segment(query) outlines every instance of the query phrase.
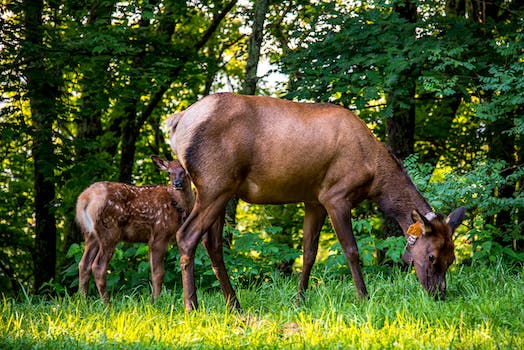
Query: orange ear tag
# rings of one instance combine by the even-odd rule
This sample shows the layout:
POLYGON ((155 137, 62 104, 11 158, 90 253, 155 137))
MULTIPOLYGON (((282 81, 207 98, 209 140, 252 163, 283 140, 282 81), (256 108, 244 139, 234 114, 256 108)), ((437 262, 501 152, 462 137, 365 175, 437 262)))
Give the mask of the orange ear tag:
POLYGON ((407 234, 411 236, 419 237, 422 233, 423 232, 422 223, 419 221, 416 222, 408 227, 407 234))

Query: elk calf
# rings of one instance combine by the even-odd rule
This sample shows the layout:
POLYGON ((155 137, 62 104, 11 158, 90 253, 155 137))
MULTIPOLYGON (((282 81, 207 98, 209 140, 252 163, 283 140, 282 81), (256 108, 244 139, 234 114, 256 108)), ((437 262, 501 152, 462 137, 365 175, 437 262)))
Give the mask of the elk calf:
POLYGON ((96 182, 81 193, 77 200, 76 213, 76 220, 83 234, 85 241, 84 253, 79 265, 79 290, 83 295, 87 295, 90 275, 92 271, 100 297, 109 303, 109 295, 106 284, 107 267, 118 242, 148 242, 154 300, 160 295, 164 272, 164 259, 167 247, 192 207, 194 198, 189 178, 178 161, 167 161, 156 156, 151 157, 160 170, 169 172, 171 186, 162 185, 152 186, 136 186, 112 182, 96 182))

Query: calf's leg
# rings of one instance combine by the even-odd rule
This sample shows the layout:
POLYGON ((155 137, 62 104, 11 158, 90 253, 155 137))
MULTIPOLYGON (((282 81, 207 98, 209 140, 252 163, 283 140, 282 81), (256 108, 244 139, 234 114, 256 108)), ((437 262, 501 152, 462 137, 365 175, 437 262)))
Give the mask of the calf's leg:
POLYGON ((152 286, 153 290, 152 295, 152 301, 157 300, 161 292, 164 274, 165 274, 164 261, 167 248, 168 242, 164 240, 155 241, 149 242, 149 255, 150 265, 152 280, 152 286))
POLYGON ((107 284, 106 279, 107 271, 107 267, 111 259, 115 249, 117 242, 109 241, 101 244, 97 255, 93 263, 93 267, 92 268, 95 281, 101 298, 107 303, 109 303, 109 294, 107 290, 107 284))
POLYGON ((99 244, 95 236, 91 234, 86 234, 85 237, 84 253, 79 263, 79 291, 83 296, 87 296, 88 293, 90 276, 91 275, 93 262, 98 253, 99 249, 99 244))

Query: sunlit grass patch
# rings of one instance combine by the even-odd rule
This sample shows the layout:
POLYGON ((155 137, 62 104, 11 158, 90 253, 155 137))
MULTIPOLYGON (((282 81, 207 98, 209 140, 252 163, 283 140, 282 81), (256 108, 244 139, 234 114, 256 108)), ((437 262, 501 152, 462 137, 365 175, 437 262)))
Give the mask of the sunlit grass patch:
POLYGON ((424 292, 412 274, 394 268, 390 273, 368 272, 364 275, 370 291, 369 299, 358 302, 351 278, 336 278, 318 271, 302 304, 294 303, 298 278, 281 278, 276 275, 266 283, 238 290, 238 296, 244 308, 243 312, 230 312, 225 306, 221 292, 213 290, 199 293, 200 309, 190 314, 184 313, 180 292, 165 291, 157 302, 151 303, 147 292, 113 296, 111 305, 107 306, 96 297, 84 299, 76 295, 47 301, 37 297, 27 297, 24 301, 2 298, 0 329, 0 348, 71 349, 138 349, 189 348, 214 349, 218 348, 281 349, 310 348, 369 349, 446 349, 495 348, 512 349, 524 347, 524 312, 520 301, 524 300, 523 271, 499 265, 488 268, 461 267, 450 273, 448 299, 443 302, 436 302, 424 292))

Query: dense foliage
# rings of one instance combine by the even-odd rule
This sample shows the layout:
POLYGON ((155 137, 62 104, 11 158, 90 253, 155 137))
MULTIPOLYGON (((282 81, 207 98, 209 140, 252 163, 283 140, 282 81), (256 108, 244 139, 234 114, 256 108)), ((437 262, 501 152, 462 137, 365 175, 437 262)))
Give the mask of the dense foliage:
MULTIPOLYGON (((240 91, 248 74, 245 70, 249 49, 255 1, 217 0, 82 1, 4 0, 1 7, 0 60, 0 134, 0 290, 18 294, 23 289, 62 291, 77 287, 77 264, 82 253, 82 239, 73 221, 76 196, 92 182, 103 179, 141 184, 167 182, 149 160, 151 153, 171 157, 162 123, 166 115, 184 109, 203 95, 220 90, 240 91)), ((511 264, 524 262, 524 195, 522 190, 524 143, 524 7, 519 1, 390 1, 372 0, 359 2, 288 0, 268 3, 264 26, 261 61, 272 63, 272 71, 258 78, 258 93, 279 95, 290 99, 336 103, 355 110, 384 142, 401 158, 418 187, 437 211, 448 213, 460 204, 468 208, 467 216, 456 237, 459 264, 478 264, 502 260, 511 264)), ((302 205, 263 207, 239 203, 235 227, 226 228, 233 238, 226 259, 232 280, 241 285, 267 280, 278 270, 289 275, 300 265, 302 205)), ((384 237, 381 216, 371 202, 354 209, 354 230, 359 242, 363 266, 373 269, 397 263, 405 244, 402 237, 384 237)), ((114 290, 130 290, 149 283, 146 246, 121 244, 114 255, 107 284, 114 290)), ((327 270, 347 273, 348 268, 328 221, 323 228, 319 260, 327 270)), ((215 288, 216 282, 205 253, 199 250, 196 265, 202 287, 215 288)), ((181 284, 176 249, 171 249, 166 259, 166 285, 170 288, 181 284)))

